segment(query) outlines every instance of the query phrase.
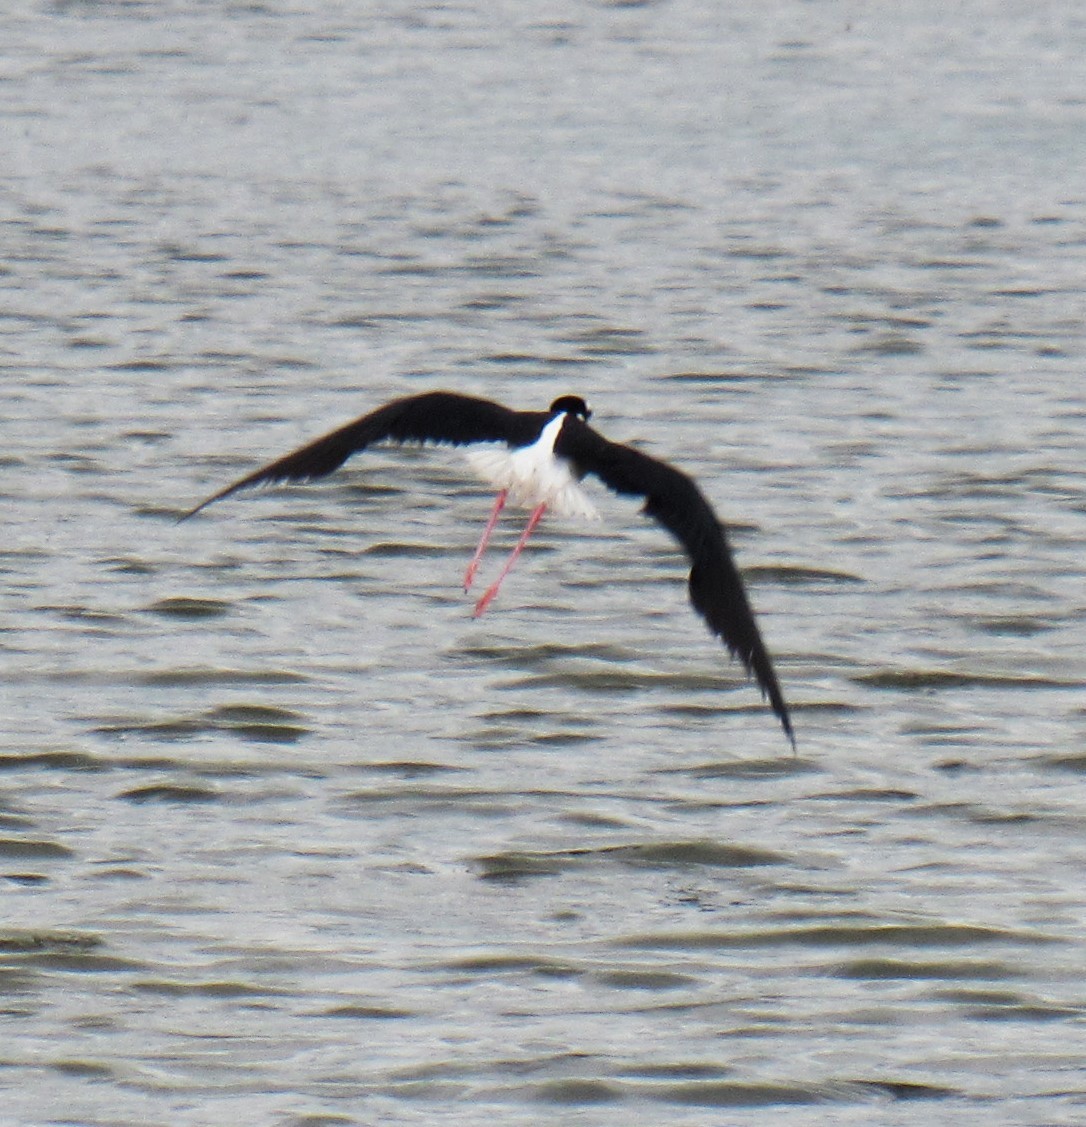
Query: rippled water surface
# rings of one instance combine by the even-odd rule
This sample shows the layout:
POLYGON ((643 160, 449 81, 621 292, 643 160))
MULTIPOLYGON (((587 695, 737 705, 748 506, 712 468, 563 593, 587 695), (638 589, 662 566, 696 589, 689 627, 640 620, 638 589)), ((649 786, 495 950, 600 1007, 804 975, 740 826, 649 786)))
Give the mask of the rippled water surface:
MULTIPOLYGON (((1086 1120, 1086 628, 1083 624, 1086 25, 1078 4, 635 3, 310 5, 71 2, 13 4, 0 19, 3 434, 0 657, 0 1121, 20 1125, 921 1123, 1075 1124, 1086 1120), (393 396, 441 386, 536 409, 565 391, 589 397, 601 430, 684 466, 725 516, 795 715, 800 754, 686 604, 682 556, 632 505, 599 492, 600 526, 546 521, 487 616, 475 622, 459 582, 491 500, 452 451, 373 450, 325 482, 233 498, 178 526, 177 515, 237 475, 393 396)), ((515 513, 504 520, 485 580, 521 528, 515 513)))

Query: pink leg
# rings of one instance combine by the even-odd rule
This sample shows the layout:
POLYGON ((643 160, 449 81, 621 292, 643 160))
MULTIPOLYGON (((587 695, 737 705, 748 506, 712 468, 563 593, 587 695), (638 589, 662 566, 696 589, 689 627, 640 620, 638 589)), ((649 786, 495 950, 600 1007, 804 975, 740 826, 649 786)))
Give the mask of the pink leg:
POLYGON ((497 579, 487 590, 477 603, 472 617, 478 617, 483 614, 489 604, 497 594, 503 580, 509 573, 536 526, 544 514, 546 508, 546 504, 540 504, 532 512, 527 525, 497 579))
POLYGON ((473 557, 466 571, 464 579, 464 587, 465 593, 470 589, 490 538, 506 502, 508 494, 507 490, 501 490, 497 495, 492 512, 473 557))

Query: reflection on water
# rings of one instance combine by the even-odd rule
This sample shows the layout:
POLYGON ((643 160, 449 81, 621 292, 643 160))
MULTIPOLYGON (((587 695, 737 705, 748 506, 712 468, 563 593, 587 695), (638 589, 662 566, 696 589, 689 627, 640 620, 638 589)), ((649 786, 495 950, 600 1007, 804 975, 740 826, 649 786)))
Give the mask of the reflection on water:
MULTIPOLYGON (((1078 1122, 1076 1029, 1082 1018, 1083 533, 1080 129, 1083 27, 1070 5, 1029 16, 910 8, 889 12, 609 4, 537 12, 206 9, 179 1, 165 19, 142 4, 63 4, 1 19, 11 179, 1 202, 5 399, 0 842, 5 1114, 11 1123, 478 1122, 479 1107, 511 1124, 567 1113, 581 1123, 828 1122, 1078 1122), (325 482, 234 499, 179 527, 175 518, 218 485, 396 394, 442 386, 535 408, 568 391, 588 397, 603 431, 684 466, 725 516, 796 718, 796 758, 757 693, 688 609, 682 556, 632 505, 600 492, 601 525, 546 521, 486 618, 475 622, 459 583, 491 501, 451 452, 373 450, 325 482)), ((511 513, 494 552, 520 532, 511 513)))

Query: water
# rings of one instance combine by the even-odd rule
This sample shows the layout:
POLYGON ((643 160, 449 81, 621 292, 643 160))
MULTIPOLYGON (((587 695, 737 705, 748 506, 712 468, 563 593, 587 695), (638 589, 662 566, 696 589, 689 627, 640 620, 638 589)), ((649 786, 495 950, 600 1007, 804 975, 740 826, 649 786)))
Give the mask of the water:
MULTIPOLYGON (((305 6, 24 2, 0 18, 0 117, 8 171, 0 203, 4 396, 0 999, 0 1119, 6 1124, 629 1123, 1080 1123, 1086 1114, 1083 584, 1084 112, 1086 24, 1076 4, 650 4, 305 6), (549 522, 479 623, 457 585, 491 501, 451 452, 372 451, 328 482, 226 501, 178 527, 177 514, 247 469, 397 394, 443 386, 534 408, 567 391, 588 396, 604 433, 683 464, 726 516, 795 716, 800 754, 686 605, 680 555, 630 504, 600 494, 601 527, 549 522)), ((510 516, 489 568, 520 529, 510 516)))

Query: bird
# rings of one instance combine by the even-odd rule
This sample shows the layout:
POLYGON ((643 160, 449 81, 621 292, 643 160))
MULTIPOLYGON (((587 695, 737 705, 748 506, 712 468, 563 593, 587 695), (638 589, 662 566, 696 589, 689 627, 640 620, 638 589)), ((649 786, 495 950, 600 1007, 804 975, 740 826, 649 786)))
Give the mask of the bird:
POLYGON ((496 579, 475 604, 475 618, 487 610, 545 512, 598 520, 597 509, 580 485, 585 476, 594 476, 616 494, 643 499, 642 512, 663 526, 683 548, 689 560, 688 595, 694 609, 758 685, 795 751, 796 739, 788 707, 731 552, 725 527, 696 483, 680 469, 631 446, 610 441, 587 423, 592 413, 582 396, 562 394, 544 411, 516 411, 494 401, 450 391, 430 391, 396 399, 259 468, 201 501, 178 519, 187 520, 211 504, 256 485, 320 479, 336 470, 353 455, 381 442, 469 446, 468 463, 497 493, 492 511, 464 577, 464 590, 469 591, 502 511, 508 502, 531 510, 526 526, 496 579))

